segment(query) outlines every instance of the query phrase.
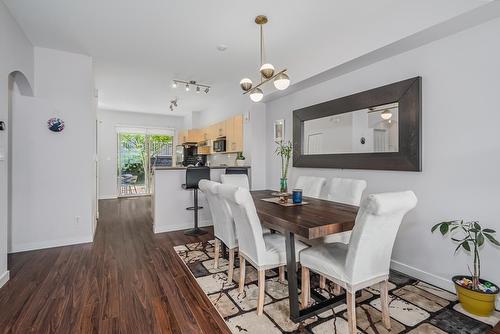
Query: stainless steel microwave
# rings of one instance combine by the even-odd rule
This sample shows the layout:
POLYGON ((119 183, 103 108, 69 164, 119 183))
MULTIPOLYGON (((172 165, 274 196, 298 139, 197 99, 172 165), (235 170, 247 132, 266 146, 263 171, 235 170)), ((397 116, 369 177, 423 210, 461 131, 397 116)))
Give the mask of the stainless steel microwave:
POLYGON ((220 138, 213 141, 213 151, 216 152, 225 152, 226 150, 226 139, 224 138, 220 138))

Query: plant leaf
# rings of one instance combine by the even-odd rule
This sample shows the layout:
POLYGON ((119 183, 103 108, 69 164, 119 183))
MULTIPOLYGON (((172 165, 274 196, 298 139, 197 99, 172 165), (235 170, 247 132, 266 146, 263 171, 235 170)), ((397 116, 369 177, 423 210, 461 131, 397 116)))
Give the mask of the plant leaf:
POLYGON ((470 231, 469 232, 475 233, 480 232, 480 229, 472 228, 468 230, 470 231))
POLYGON ((478 247, 482 246, 484 243, 485 239, 482 233, 479 233, 477 237, 477 240, 476 240, 478 247))
POLYGON ((450 228, 450 232, 452 232, 458 228, 460 227, 458 226, 454 226, 450 228))
POLYGON ((439 223, 435 225, 431 228, 431 233, 432 233, 443 223, 439 223))
POLYGON ((477 223, 479 222, 474 222, 474 228, 478 230, 481 230, 481 226, 477 223))
POLYGON ((492 243, 497 246, 500 246, 500 242, 497 241, 492 235, 486 234, 485 233, 486 238, 492 243))
POLYGON ((496 233, 496 231, 492 229, 485 229, 484 228, 483 233, 496 233))
POLYGON ((464 241, 462 244, 463 248, 468 251, 470 252, 471 251, 468 241, 464 241))
POLYGON ((444 235, 448 232, 449 227, 449 223, 447 222, 445 222, 441 224, 440 229, 441 234, 444 235))

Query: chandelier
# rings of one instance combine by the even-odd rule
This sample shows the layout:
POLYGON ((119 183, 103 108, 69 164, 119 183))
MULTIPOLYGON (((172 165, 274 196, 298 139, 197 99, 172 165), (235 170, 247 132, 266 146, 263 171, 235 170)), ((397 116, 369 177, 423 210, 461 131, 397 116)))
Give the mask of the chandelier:
POLYGON ((265 62, 263 27, 268 21, 267 17, 263 15, 260 15, 255 18, 255 23, 260 26, 260 83, 253 87, 253 83, 250 78, 245 78, 240 81, 240 86, 244 92, 243 94, 249 94, 250 98, 253 102, 258 102, 262 100, 263 94, 261 87, 269 81, 274 80, 274 85, 277 90, 285 90, 290 84, 290 79, 286 73, 287 68, 275 73, 275 69, 273 65, 265 62))

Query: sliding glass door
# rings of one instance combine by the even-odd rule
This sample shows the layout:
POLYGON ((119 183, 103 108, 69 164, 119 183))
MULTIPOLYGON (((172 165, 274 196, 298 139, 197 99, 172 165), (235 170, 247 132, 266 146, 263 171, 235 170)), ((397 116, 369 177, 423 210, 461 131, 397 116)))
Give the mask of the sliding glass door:
POLYGON ((148 195, 152 192, 152 177, 154 167, 172 166, 173 130, 163 129, 137 128, 118 128, 117 134, 118 140, 118 167, 117 171, 118 187, 118 194, 120 197, 129 196, 148 195))

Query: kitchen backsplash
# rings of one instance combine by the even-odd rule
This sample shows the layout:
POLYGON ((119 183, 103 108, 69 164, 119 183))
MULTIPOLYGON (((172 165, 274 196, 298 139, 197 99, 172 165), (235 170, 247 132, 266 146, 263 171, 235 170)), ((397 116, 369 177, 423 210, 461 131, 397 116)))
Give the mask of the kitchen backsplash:
POLYGON ((226 153, 222 153, 218 154, 212 154, 207 156, 207 160, 211 166, 227 165, 228 166, 235 166, 235 162, 237 155, 236 153, 232 153, 224 154, 226 153))

